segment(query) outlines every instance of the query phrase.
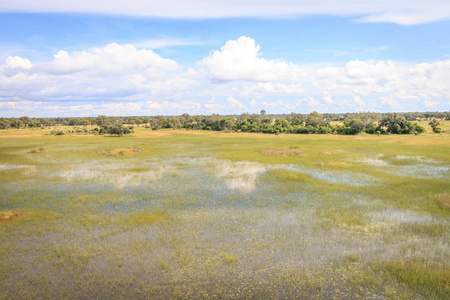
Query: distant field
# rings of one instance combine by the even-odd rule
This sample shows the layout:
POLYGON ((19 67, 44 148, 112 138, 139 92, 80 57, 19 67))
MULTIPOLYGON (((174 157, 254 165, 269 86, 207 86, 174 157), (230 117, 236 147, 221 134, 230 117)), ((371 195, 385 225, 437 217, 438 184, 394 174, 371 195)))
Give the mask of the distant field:
POLYGON ((425 121, 426 133, 422 135, 359 135, 355 136, 234 133, 174 130, 152 131, 139 126, 129 137, 82 135, 48 136, 52 129, 0 130, 0 299, 124 298, 131 299, 377 299, 450 299, 450 120, 441 124, 443 134, 434 134, 425 121))

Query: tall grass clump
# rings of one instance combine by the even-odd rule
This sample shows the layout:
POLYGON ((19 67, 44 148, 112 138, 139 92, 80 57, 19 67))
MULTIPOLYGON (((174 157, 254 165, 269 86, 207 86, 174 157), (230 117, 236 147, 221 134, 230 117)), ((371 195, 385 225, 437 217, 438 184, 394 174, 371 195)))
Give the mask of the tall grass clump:
POLYGON ((448 210, 450 210, 450 194, 440 194, 436 196, 436 201, 438 205, 441 209, 448 210))

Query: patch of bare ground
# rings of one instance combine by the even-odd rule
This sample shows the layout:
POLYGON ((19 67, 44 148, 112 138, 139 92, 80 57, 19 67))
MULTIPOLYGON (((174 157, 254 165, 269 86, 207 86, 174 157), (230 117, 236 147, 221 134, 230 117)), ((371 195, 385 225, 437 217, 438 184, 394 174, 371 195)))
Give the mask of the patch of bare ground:
POLYGON ((104 150, 96 153, 100 154, 98 155, 109 156, 126 156, 135 155, 143 151, 145 149, 139 148, 121 148, 117 149, 109 150, 104 150))
POLYGON ((21 219, 25 217, 25 212, 23 211, 16 210, 12 210, 10 211, 0 211, 0 224, 18 219, 21 219))
POLYGON ((296 149, 262 149, 261 152, 266 156, 280 156, 284 157, 291 156, 300 156, 304 157, 307 156, 302 150, 296 149))
POLYGON ((46 151, 44 150, 32 150, 31 153, 36 154, 42 153, 46 153, 46 151))

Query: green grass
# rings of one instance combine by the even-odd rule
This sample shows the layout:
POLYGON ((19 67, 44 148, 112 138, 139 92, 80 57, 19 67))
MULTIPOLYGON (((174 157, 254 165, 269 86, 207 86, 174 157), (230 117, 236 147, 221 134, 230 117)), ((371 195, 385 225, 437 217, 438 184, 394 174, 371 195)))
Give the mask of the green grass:
POLYGON ((134 134, 124 137, 77 135, 51 136, 49 130, 9 130, 0 132, 0 299, 84 298, 221 299, 331 299, 365 298, 370 299, 447 299, 449 295, 449 231, 450 211, 447 207, 450 182, 450 137, 447 133, 416 136, 390 136, 275 135, 164 130, 157 132, 137 127, 134 134))
POLYGON ((448 299, 450 296, 450 273, 448 267, 436 266, 431 267, 425 265, 422 263, 413 262, 409 261, 410 262, 388 262, 383 266, 390 275, 394 276, 399 283, 404 283, 413 290, 420 291, 423 295, 429 299, 448 299))

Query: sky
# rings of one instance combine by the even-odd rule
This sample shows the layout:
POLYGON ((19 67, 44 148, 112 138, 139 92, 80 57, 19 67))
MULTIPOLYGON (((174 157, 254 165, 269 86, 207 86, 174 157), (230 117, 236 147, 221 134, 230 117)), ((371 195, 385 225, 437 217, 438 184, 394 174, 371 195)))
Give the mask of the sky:
POLYGON ((317 112, 326 113, 363 112, 449 111, 450 107, 450 0, 373 1, 363 0, 277 0, 208 0, 173 0, 169 1, 139 0, 118 1, 0 0, 0 117, 77 117, 102 115, 121 116, 200 114, 225 114, 258 113, 264 109, 268 114, 317 112))

